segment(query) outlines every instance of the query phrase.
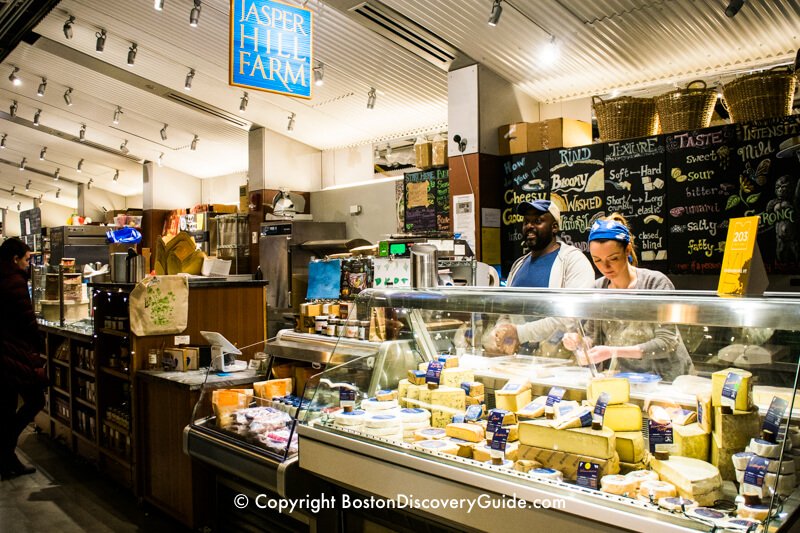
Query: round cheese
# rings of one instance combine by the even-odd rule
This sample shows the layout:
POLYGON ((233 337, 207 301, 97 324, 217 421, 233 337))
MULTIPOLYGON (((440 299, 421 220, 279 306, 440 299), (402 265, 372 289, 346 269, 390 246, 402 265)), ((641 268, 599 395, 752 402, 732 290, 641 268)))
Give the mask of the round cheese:
POLYGON ((661 498, 676 496, 677 492, 675 486, 672 484, 664 481, 654 480, 645 480, 640 483, 639 488, 639 495, 650 500, 657 500, 661 498))
POLYGON ((760 457, 771 458, 776 458, 780 455, 781 446, 777 444, 761 439, 753 438, 750 442, 750 450, 760 457))
POLYGON ((782 495, 790 495, 796 483, 796 477, 794 473, 785 475, 779 475, 776 473, 772 473, 768 472, 765 477, 763 484, 770 488, 774 488, 777 477, 777 492, 782 495))
POLYGON ((366 416, 364 423, 365 427, 370 428, 385 428, 389 427, 394 428, 399 428, 401 425, 401 420, 397 415, 389 414, 370 414, 366 416))
POLYGON ((750 459, 754 454, 751 452, 739 452, 732 455, 732 459, 733 463, 735 469, 740 470, 744 470, 746 467, 750 459))
POLYGON ((503 460, 503 463, 497 465, 493 464, 492 460, 486 461, 483 463, 490 466, 495 466, 499 468, 509 469, 513 469, 514 466, 514 462, 506 459, 507 460, 503 460))
POLYGON ((446 432, 444 428, 425 428, 414 431, 415 439, 419 441, 443 439, 447 437, 446 432))
POLYGON ((777 459, 770 461, 768 466, 767 471, 773 473, 778 473, 780 468, 780 472, 782 475, 793 474, 795 473, 795 466, 794 459, 789 457, 784 457, 783 461, 777 459))
POLYGON ((638 490, 639 486, 643 481, 654 480, 659 480, 659 476, 656 472, 649 470, 638 470, 630 472, 625 476, 634 484, 634 490, 638 490))
POLYGON ((696 507, 686 511, 686 515, 690 517, 695 518, 706 521, 710 520, 714 521, 724 519, 726 516, 726 514, 717 510, 705 507, 696 507))
POLYGON ((417 430, 426 428, 430 427, 429 422, 423 422, 405 423, 405 421, 402 425, 404 432, 408 432, 412 434, 417 430))
POLYGON ((564 478, 561 472, 557 470, 549 468, 535 468, 537 469, 530 470, 529 474, 533 476, 548 479, 560 481, 564 478))
POLYGON ((719 523, 718 525, 728 530, 756 531, 761 522, 748 518, 730 518, 719 523))
POLYGON ((370 398, 361 402, 361 408, 367 411, 376 411, 383 410, 394 409, 398 407, 398 402, 394 399, 387 401, 380 401, 375 398, 370 398))
POLYGON ((600 478, 600 490, 611 494, 624 495, 632 495, 636 490, 636 483, 629 478, 623 475, 606 475, 600 478))
POLYGON ((390 436, 399 435, 402 440, 402 432, 398 426, 382 427, 370 427, 364 426, 362 429, 363 433, 374 436, 390 436))
POLYGON ((406 408, 399 410, 400 417, 404 424, 410 423, 414 423, 427 422, 431 418, 431 414, 429 410, 418 408, 406 408))
POLYGON ((769 504, 761 504, 747 505, 743 503, 737 507, 737 517, 742 518, 749 518, 760 522, 766 519, 769 513, 769 504))
POLYGON ((672 511, 692 508, 697 506, 697 502, 693 500, 681 497, 666 497, 658 499, 659 506, 668 510, 672 511))
POLYGON ((424 440, 416 442, 414 446, 424 450, 441 452, 442 453, 456 454, 458 451, 458 446, 448 441, 439 439, 441 440, 424 440))
POLYGON ((366 418, 366 412, 363 410, 354 410, 350 412, 340 411, 335 414, 335 422, 337 425, 346 426, 362 425, 366 418))
POLYGON ((743 483, 744 476, 745 472, 745 469, 742 469, 736 468, 735 475, 736 481, 739 483, 743 483))
POLYGON ((789 429, 789 436, 793 447, 800 447, 800 429, 796 426, 790 426, 789 429))

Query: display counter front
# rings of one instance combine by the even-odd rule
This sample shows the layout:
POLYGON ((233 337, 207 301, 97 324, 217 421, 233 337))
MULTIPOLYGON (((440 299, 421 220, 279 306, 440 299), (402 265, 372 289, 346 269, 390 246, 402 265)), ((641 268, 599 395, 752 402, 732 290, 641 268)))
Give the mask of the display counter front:
POLYGON ((325 371, 310 380, 305 399, 310 406, 298 430, 300 467, 359 493, 377 496, 452 527, 490 530, 499 523, 514 531, 536 526, 592 530, 674 531, 724 529, 789 531, 796 518, 800 436, 795 398, 800 342, 800 299, 787 296, 760 298, 721 298, 711 293, 539 290, 443 289, 439 290, 365 291, 359 296, 353 320, 370 320, 370 338, 396 348, 354 358, 343 341, 334 349, 325 371), (463 503, 442 507, 441 499, 463 503), (428 325, 451 323, 449 330, 428 325))

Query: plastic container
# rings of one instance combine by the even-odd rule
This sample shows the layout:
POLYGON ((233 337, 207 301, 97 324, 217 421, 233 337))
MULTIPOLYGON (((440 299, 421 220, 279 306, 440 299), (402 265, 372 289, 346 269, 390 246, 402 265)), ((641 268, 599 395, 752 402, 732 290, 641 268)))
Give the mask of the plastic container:
POLYGON ((621 373, 614 376, 616 377, 628 379, 630 386, 632 392, 651 392, 656 390, 658 385, 663 380, 659 375, 651 373, 621 373))

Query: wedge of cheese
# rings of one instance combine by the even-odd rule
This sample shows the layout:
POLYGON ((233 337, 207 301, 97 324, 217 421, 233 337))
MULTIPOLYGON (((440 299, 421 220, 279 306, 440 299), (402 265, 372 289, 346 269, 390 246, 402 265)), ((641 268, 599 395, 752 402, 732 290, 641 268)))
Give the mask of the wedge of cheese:
POLYGON ((407 391, 411 384, 408 379, 403 379, 398 382, 398 387, 397 391, 398 393, 399 403, 401 407, 409 407, 406 403, 407 391))
POLYGON ((495 403, 497 408, 515 412, 530 403, 532 398, 530 384, 509 384, 502 389, 495 392, 495 403))
POLYGON ((743 411, 748 411, 752 406, 752 374, 748 371, 736 368, 729 368, 712 373, 712 405, 715 407, 724 405, 722 398, 722 393, 725 382, 731 372, 740 375, 742 379, 741 382, 733 409, 743 411))
POLYGON ((292 391, 293 382, 292 378, 285 378, 283 379, 276 379, 253 383, 253 388, 256 396, 266 399, 269 399, 291 395, 292 391))
POLYGON ((714 501, 722 498, 722 480, 719 470, 714 466, 704 461, 693 458, 677 456, 670 456, 669 460, 660 460, 653 457, 650 461, 650 468, 657 473, 662 481, 666 481, 675 485, 679 495, 696 501, 702 506, 713 505, 714 501))
POLYGON ((592 405, 596 404, 597 399, 601 393, 605 392, 609 394, 609 398, 608 405, 621 404, 629 402, 630 398, 630 385, 628 380, 624 378, 601 377, 591 379, 587 388, 587 398, 592 405))
POLYGON ((645 456, 645 444, 643 435, 641 431, 628 431, 626 432, 615 432, 616 450, 621 461, 625 463, 638 463, 642 462, 645 456))
MULTIPOLYGON (((473 450, 473 459, 477 461, 484 462, 491 459, 491 444, 486 444, 482 445, 478 443, 473 450)), ((508 442, 506 445, 505 458, 512 461, 516 461, 518 457, 518 451, 519 447, 517 442, 508 442)))
POLYGON ((449 368, 445 368, 441 371, 440 386, 460 388, 463 382, 474 382, 474 372, 473 370, 460 367, 451 367, 449 368))
POLYGON ((520 443, 525 445, 569 453, 605 459, 611 458, 615 453, 616 444, 614 432, 607 428, 596 430, 589 428, 579 428, 559 430, 552 427, 548 420, 532 420, 519 422, 519 435, 520 443))
POLYGON ((461 382, 460 387, 464 389, 467 395, 471 397, 483 397, 485 393, 485 388, 483 383, 474 381, 467 382, 461 382))
POLYGON ((539 461, 546 468, 550 468, 562 472, 564 478, 572 480, 576 479, 578 470, 581 464, 587 462, 599 463, 600 469, 599 475, 615 474, 619 472, 620 464, 619 457, 614 453, 610 458, 602 458, 592 457, 585 454, 577 454, 530 446, 520 444, 518 455, 518 459, 539 461))
POLYGON ((480 425, 465 423, 450 423, 445 428, 447 436, 470 442, 479 442, 484 440, 485 435, 484 430, 480 425))
POLYGON ((641 431, 642 427, 642 412, 640 406, 630 403, 607 405, 602 425, 616 432, 641 431))
POLYGON ((693 458, 705 461, 709 461, 709 451, 710 435, 706 433, 698 423, 694 423, 685 426, 673 425, 673 436, 674 442, 670 448, 670 453, 674 455, 693 458))

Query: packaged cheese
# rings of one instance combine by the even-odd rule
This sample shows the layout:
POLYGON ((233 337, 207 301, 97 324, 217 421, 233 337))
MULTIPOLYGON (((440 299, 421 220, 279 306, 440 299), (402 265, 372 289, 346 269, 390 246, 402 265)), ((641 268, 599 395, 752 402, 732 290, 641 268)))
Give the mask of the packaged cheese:
POLYGON ((629 477, 622 475, 615 474, 603 476, 600 480, 601 491, 612 494, 621 495, 633 495, 636 491, 636 484, 629 477))
POLYGON ((270 400, 274 398, 278 398, 290 395, 292 394, 293 382, 292 378, 285 378, 283 379, 276 379, 253 383, 253 388, 256 396, 262 398, 270 400))
POLYGON ((620 464, 619 457, 614 453, 612 457, 603 459, 589 456, 585 454, 566 453, 561 451, 555 451, 551 449, 541 448, 520 444, 518 459, 532 460, 540 462, 545 467, 554 469, 563 473, 564 478, 572 480, 576 480, 579 467, 587 461, 598 464, 600 468, 598 474, 600 476, 611 474, 617 474, 620 469, 620 464))
MULTIPOLYGON (((477 443, 473 450, 473 459, 477 461, 483 462, 490 461, 492 454, 491 444, 483 444, 477 443)), ((519 444, 515 442, 508 442, 506 445, 505 454, 505 458, 512 461, 516 461, 518 457, 519 444)))
POLYGON ((516 412, 519 419, 534 419, 543 417, 544 415, 547 396, 539 396, 516 412))

